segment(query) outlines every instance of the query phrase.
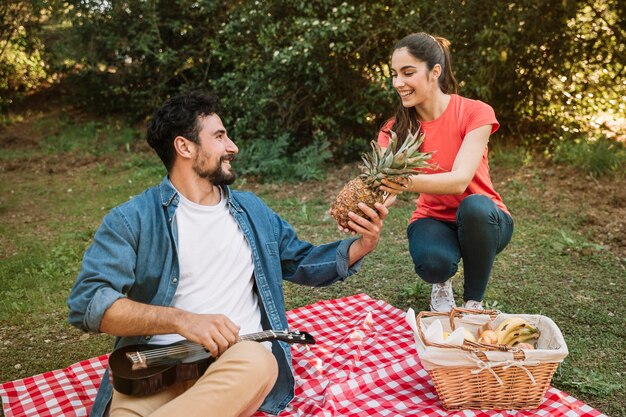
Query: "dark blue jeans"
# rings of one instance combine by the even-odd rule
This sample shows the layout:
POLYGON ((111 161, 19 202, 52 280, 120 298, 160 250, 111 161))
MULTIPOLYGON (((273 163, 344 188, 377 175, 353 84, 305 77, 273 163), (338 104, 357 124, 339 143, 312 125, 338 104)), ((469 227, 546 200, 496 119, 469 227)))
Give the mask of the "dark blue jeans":
POLYGON ((457 272, 459 261, 463 258, 464 278, 464 300, 482 301, 484 296, 496 254, 506 247, 512 236, 514 226, 512 217, 503 211, 489 198, 483 195, 475 194, 467 197, 462 201, 457 211, 456 222, 447 222, 429 218, 418 219, 409 225, 407 231, 410 252, 415 266, 416 273, 425 281, 432 284, 445 282, 457 272))

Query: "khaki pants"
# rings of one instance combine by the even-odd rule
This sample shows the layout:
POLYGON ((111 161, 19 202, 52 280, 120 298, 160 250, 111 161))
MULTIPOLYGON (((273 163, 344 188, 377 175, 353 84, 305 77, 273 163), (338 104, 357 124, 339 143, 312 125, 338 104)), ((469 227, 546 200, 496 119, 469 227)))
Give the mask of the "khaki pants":
POLYGON ((232 346, 213 363, 200 378, 194 381, 180 382, 161 392, 145 397, 135 397, 122 394, 114 390, 110 410, 110 417, 163 417, 180 416, 191 417, 195 416, 210 417, 236 417, 249 416, 255 413, 275 383, 278 373, 277 362, 270 351, 257 342, 243 341, 232 346))

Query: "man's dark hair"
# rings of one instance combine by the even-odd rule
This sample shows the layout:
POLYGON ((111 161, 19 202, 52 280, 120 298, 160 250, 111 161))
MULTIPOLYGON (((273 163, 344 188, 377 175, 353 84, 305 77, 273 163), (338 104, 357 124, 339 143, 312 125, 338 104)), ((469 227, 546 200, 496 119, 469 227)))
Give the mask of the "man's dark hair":
POLYGON ((217 96, 198 91, 193 91, 179 94, 166 101, 162 106, 155 110, 147 125, 147 141, 160 158, 169 172, 174 163, 175 153, 173 142, 177 136, 182 136, 195 143, 199 143, 200 118, 214 114, 219 111, 217 96))

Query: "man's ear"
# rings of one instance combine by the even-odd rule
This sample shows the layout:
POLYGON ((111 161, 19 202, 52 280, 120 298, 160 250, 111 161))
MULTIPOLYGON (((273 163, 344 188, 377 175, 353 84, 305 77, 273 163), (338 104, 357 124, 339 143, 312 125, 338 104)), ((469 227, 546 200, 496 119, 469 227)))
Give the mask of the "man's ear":
POLYGON ((177 154, 183 158, 189 158, 193 157, 194 147, 193 149, 194 144, 190 141, 182 136, 177 136, 174 140, 174 148, 177 154))

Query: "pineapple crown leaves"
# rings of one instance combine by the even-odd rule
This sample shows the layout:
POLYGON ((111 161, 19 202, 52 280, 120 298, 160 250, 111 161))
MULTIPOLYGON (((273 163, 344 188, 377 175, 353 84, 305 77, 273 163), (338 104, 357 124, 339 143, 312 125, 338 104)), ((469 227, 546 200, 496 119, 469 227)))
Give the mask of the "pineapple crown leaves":
POLYGON ((361 167, 362 174, 360 176, 366 183, 376 188, 379 186, 382 179, 387 178, 401 177, 405 178, 416 173, 413 169, 420 168, 424 168, 430 166, 427 161, 431 158, 431 153, 421 153, 419 149, 424 139, 424 134, 419 132, 413 134, 409 133, 400 147, 396 150, 398 139, 397 135, 394 131, 390 131, 391 137, 387 147, 383 150, 376 140, 371 142, 372 152, 367 154, 362 155, 363 164, 361 167))

